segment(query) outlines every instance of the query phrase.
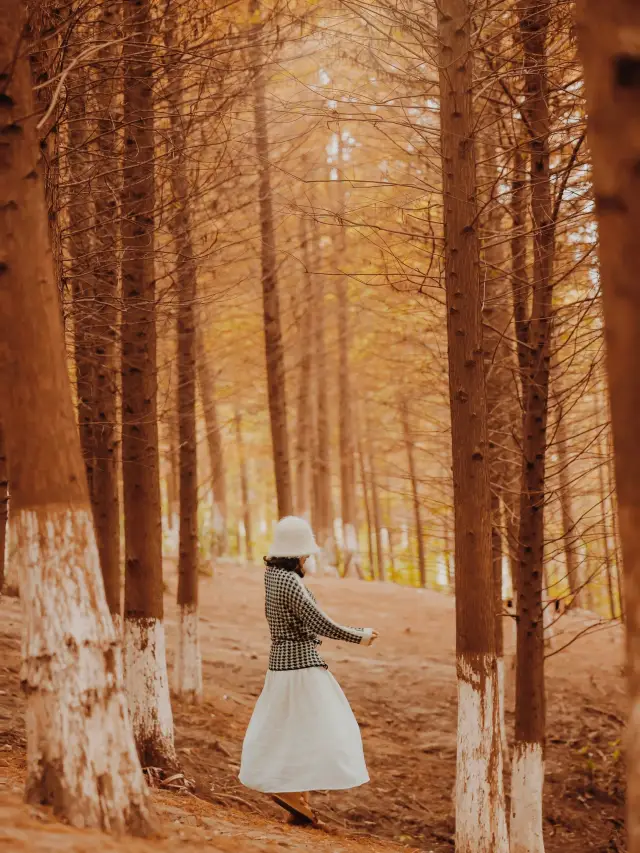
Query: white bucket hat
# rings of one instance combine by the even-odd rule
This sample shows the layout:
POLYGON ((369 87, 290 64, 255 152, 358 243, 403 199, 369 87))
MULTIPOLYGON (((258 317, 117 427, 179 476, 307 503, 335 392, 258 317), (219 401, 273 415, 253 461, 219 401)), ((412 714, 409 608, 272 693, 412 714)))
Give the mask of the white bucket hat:
POLYGON ((294 516, 287 516, 280 520, 275 528, 273 541, 268 554, 268 558, 287 557, 301 557, 308 556, 318 553, 320 549, 316 543, 311 527, 305 519, 294 516))

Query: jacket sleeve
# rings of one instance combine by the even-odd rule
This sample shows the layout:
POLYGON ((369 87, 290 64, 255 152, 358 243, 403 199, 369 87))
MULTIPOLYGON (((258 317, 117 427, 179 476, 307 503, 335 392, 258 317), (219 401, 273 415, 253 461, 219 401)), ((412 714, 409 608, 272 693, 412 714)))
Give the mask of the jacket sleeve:
POLYGON ((287 592, 288 604, 292 612, 302 621, 306 628, 314 633, 331 639, 365 645, 370 645, 372 637, 372 629, 366 628, 350 628, 339 625, 332 620, 320 609, 311 596, 305 589, 297 576, 292 573, 287 586, 287 592))

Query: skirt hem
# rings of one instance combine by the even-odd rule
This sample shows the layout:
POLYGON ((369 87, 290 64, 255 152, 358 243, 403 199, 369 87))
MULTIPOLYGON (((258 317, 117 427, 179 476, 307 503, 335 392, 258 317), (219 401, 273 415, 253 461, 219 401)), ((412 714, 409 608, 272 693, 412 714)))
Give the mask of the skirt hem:
POLYGON ((245 788, 265 794, 312 792, 335 791, 345 791, 364 786, 366 784, 370 783, 370 777, 363 781, 342 785, 319 785, 307 784, 300 786, 293 786, 290 784, 286 787, 273 787, 269 786, 270 789, 253 787, 254 786, 244 783, 241 778, 239 780, 245 788))

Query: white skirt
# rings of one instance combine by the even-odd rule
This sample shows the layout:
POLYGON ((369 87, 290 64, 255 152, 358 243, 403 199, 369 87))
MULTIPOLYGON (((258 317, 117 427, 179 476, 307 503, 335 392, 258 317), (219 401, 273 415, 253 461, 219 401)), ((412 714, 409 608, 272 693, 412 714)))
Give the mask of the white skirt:
POLYGON ((334 677, 326 669, 315 667, 289 671, 268 671, 263 690, 257 702, 244 740, 239 781, 246 787, 266 793, 301 792, 348 789, 365 784, 369 779, 364 757, 360 730, 346 697, 334 677))

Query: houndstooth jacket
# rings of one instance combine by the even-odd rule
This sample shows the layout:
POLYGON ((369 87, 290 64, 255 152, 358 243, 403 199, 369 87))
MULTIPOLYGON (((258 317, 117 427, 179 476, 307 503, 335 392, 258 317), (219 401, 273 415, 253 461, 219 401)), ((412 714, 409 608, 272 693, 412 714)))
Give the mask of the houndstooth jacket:
POLYGON ((316 649, 321 643, 320 636, 369 646, 372 638, 372 629, 342 627, 334 622, 320 610, 314 597, 295 572, 268 566, 265 572, 265 611, 270 630, 272 642, 269 660, 269 669, 274 671, 295 670, 316 667, 329 668, 316 649))

